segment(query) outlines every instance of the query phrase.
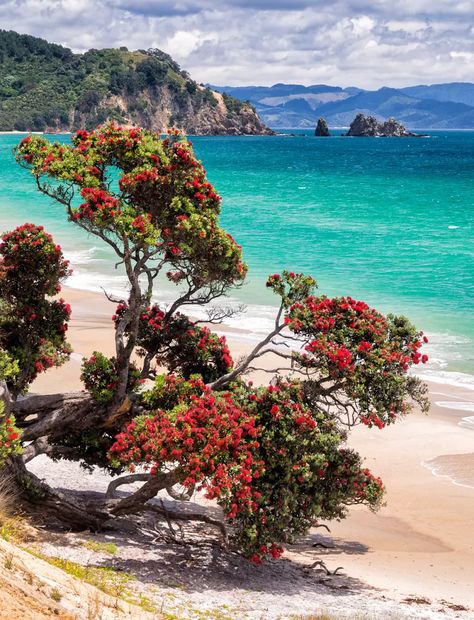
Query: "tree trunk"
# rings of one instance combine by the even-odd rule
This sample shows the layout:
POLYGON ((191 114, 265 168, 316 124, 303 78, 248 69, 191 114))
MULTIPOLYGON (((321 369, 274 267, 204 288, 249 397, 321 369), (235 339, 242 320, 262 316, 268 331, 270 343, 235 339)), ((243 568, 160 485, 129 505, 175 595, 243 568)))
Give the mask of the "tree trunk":
POLYGON ((36 476, 28 471, 21 457, 13 457, 8 459, 0 472, 1 476, 7 478, 10 482, 19 507, 29 514, 33 514, 46 524, 60 523, 74 530, 82 530, 87 529, 98 530, 109 517, 106 512, 97 508, 85 505, 66 495, 49 487, 36 476))
MULTIPOLYGON (((154 475, 136 492, 120 500, 115 500, 105 497, 102 502, 86 502, 70 494, 55 490, 26 469, 25 463, 42 454, 56 454, 56 447, 62 438, 72 433, 80 433, 91 429, 110 432, 111 428, 120 428, 121 424, 133 414, 133 402, 126 396, 119 405, 105 405, 95 402, 86 392, 30 396, 13 404, 12 409, 22 433, 23 440, 28 443, 22 456, 9 458, 0 470, 0 477, 6 477, 10 480, 20 508, 25 512, 33 515, 46 524, 62 524, 74 530, 98 530, 108 521, 122 515, 140 512, 148 501, 154 497, 159 491, 176 483, 179 477, 178 470, 154 475)), ((80 450, 76 456, 73 449, 59 446, 59 450, 63 449, 68 459, 81 460, 80 450)))

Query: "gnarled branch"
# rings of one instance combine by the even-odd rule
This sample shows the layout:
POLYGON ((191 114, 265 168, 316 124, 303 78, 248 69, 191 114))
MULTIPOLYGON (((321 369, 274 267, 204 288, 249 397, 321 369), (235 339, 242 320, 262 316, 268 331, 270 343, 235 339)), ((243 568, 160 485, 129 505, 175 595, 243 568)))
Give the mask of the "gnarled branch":
POLYGON ((113 499, 117 488, 123 485, 133 484, 135 482, 147 482, 153 476, 149 473, 137 473, 123 476, 116 479, 110 482, 107 489, 106 494, 106 500, 113 499))
POLYGON ((155 496, 161 490, 166 489, 167 486, 174 484, 179 481, 179 470, 178 468, 169 472, 162 472, 152 476, 139 490, 127 497, 119 501, 112 506, 109 511, 112 516, 118 516, 142 511, 146 503, 155 496))

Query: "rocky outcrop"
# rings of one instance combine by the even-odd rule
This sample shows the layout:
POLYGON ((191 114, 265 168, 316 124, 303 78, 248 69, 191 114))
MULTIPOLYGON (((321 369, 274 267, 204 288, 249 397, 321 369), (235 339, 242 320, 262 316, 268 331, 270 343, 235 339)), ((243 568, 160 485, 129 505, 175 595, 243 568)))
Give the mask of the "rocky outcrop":
MULTIPOLYGON (((86 112, 76 111, 67 129, 74 130, 78 127, 91 127, 103 110, 112 112, 115 118, 119 117, 120 124, 137 125, 163 133, 174 126, 189 135, 271 135, 275 133, 261 121, 253 107, 249 104, 226 97, 221 94, 199 86, 193 94, 185 91, 178 93, 166 83, 157 87, 147 89, 141 92, 141 106, 137 108, 136 97, 125 94, 105 97, 98 103, 96 108, 89 108, 86 112)), ((103 114, 108 118, 109 114, 103 114)))
POLYGON ((391 118, 381 123, 373 116, 366 116, 360 112, 352 122, 346 135, 356 137, 420 137, 422 134, 417 134, 407 131, 404 126, 393 118, 391 118))
POLYGON ((317 124, 315 131, 315 136, 318 137, 328 137, 331 135, 326 121, 324 118, 319 118, 317 124))

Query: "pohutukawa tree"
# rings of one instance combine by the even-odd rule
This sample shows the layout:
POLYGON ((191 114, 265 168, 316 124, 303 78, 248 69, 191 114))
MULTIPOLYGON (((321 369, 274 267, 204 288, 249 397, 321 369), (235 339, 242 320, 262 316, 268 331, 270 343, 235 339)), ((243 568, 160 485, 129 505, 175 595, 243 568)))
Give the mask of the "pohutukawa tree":
POLYGON ((153 498, 164 488, 177 498, 174 485, 180 484, 191 492, 196 486, 223 507, 224 523, 188 511, 171 517, 202 519, 220 526, 236 547, 256 562, 281 555, 282 547, 322 519, 343 518, 349 505, 359 503, 376 509, 383 495, 383 482, 364 467, 360 456, 345 445, 348 429, 360 423, 381 428, 409 412, 415 402, 427 410, 425 388, 409 371, 410 366, 428 359, 420 353, 423 337, 404 317, 385 316, 350 297, 331 298, 316 294, 316 283, 311 277, 286 271, 269 277, 267 284, 279 300, 273 330, 245 357, 234 364, 225 340, 182 310, 210 304, 208 324, 219 323, 232 312, 215 304, 229 289, 242 285, 247 271, 239 246, 219 225, 220 199, 185 138, 174 132, 164 139, 152 132, 108 124, 91 132, 79 131, 69 144, 52 143, 40 136, 23 138, 17 149, 17 161, 30 171, 40 192, 63 204, 70 222, 99 238, 114 251, 129 280, 128 297, 118 302, 111 323, 116 351, 112 359, 97 351, 82 364, 85 392, 35 396, 17 400, 39 373, 66 360, 70 351, 65 339, 70 308, 55 296, 70 271, 60 249, 42 229, 29 223, 5 235, 0 246, 0 370, 4 385, 4 412, 0 422, 0 455, 4 472, 14 477, 24 505, 31 509, 35 504, 44 518, 57 518, 71 526, 96 528, 121 515, 164 510, 153 498), (24 464, 41 454, 79 461, 87 468, 102 467, 117 475, 102 502, 80 503, 54 490, 28 472, 24 464), (268 386, 255 387, 246 378, 268 354, 276 360, 268 386), (162 273, 177 287, 175 302, 164 305, 154 284, 162 273), (137 491, 117 500, 115 489, 136 479, 144 483, 137 491))

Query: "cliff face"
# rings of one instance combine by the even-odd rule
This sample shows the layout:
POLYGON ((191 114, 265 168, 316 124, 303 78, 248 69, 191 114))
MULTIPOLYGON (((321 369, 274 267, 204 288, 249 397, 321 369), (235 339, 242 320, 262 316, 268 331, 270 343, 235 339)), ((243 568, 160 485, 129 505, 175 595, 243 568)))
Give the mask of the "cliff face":
POLYGON ((157 49, 130 51, 125 48, 115 49, 90 50, 83 54, 75 54, 67 48, 34 37, 0 30, 0 130, 39 131, 73 131, 79 128, 90 129, 107 120, 114 120, 123 124, 132 124, 163 132, 174 126, 190 134, 218 135, 267 134, 274 133, 262 123, 253 107, 225 94, 217 93, 195 82, 170 56, 157 49))
POLYGON ((88 106, 87 109, 75 109, 67 124, 67 130, 73 130, 79 127, 92 128, 99 117, 101 123, 109 118, 113 118, 124 124, 139 125, 162 133, 173 126, 191 135, 270 135, 274 132, 264 125, 253 108, 248 103, 236 102, 233 106, 227 103, 221 94, 198 86, 193 94, 174 91, 167 83, 157 87, 144 89, 140 94, 140 106, 137 106, 137 98, 125 93, 103 97, 97 104, 88 106))

